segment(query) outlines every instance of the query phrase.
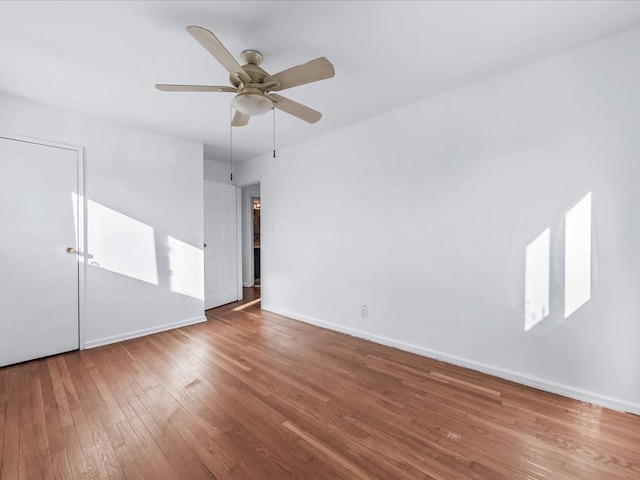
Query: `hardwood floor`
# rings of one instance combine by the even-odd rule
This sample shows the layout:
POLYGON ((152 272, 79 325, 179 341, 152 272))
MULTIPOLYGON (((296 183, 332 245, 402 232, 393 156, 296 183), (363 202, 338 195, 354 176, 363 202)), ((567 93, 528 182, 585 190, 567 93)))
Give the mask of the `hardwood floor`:
POLYGON ((236 312, 237 303, 206 312, 210 322, 103 347, 0 368, 0 476, 2 480, 51 479, 280 479, 640 479, 640 417, 610 411, 318 328, 260 310, 259 303, 236 312))

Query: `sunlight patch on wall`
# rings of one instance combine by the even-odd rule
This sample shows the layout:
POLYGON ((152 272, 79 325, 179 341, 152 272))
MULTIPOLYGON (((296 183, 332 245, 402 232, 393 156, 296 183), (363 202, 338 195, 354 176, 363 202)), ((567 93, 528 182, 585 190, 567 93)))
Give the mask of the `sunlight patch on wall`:
POLYGON ((565 214, 565 290, 564 317, 566 318, 591 299, 591 193, 589 193, 565 214))
POLYGON ((200 300, 204 300, 204 278, 203 263, 203 250, 169 236, 167 237, 170 271, 170 285, 171 291, 192 297, 200 300))
MULTIPOLYGON (((87 221, 87 256, 89 265, 107 270, 158 286, 158 273, 154 229, 150 226, 109 208, 96 202, 86 199, 87 221)), ((74 205, 77 205, 77 197, 74 193, 73 198, 74 205)), ((76 214, 78 209, 73 209, 76 214)))
POLYGON ((550 289, 550 229, 548 228, 526 247, 525 256, 525 331, 529 330, 549 315, 550 289))
MULTIPOLYGON (((591 191, 568 210, 564 217, 565 234, 564 255, 564 318, 566 319, 591 299, 592 235, 592 196, 591 191)), ((530 330, 550 314, 550 229, 548 228, 528 245, 525 252, 525 331, 530 330)))

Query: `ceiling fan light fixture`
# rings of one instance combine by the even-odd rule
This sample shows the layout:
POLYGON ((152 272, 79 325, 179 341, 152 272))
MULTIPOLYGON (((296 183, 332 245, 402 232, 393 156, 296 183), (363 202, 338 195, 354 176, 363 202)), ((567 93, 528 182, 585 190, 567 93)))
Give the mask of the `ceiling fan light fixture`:
POLYGON ((250 93, 240 93, 233 99, 232 104, 234 109, 246 115, 254 116, 261 115, 265 113, 273 108, 273 102, 267 97, 262 94, 248 92, 250 93))

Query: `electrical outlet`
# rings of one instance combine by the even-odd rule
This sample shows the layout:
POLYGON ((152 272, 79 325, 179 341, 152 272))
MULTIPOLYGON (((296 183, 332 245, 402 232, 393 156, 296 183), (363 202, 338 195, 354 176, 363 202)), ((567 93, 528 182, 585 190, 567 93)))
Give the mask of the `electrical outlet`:
POLYGON ((361 308, 361 317, 367 318, 368 316, 368 309, 367 305, 362 305, 361 308))

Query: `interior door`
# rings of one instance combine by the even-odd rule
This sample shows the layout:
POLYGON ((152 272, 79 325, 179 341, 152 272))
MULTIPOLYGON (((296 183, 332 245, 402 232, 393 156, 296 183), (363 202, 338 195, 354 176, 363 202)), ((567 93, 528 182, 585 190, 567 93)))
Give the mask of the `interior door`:
POLYGON ((204 236, 206 246, 204 250, 205 264, 205 309, 212 308, 238 300, 238 275, 236 189, 234 186, 213 182, 205 181, 204 200, 205 232, 204 236))
POLYGON ((0 366, 11 364, 72 350, 79 349, 78 300, 78 260, 76 254, 67 252, 67 248, 76 249, 76 233, 72 193, 77 192, 78 151, 0 137, 0 366))

